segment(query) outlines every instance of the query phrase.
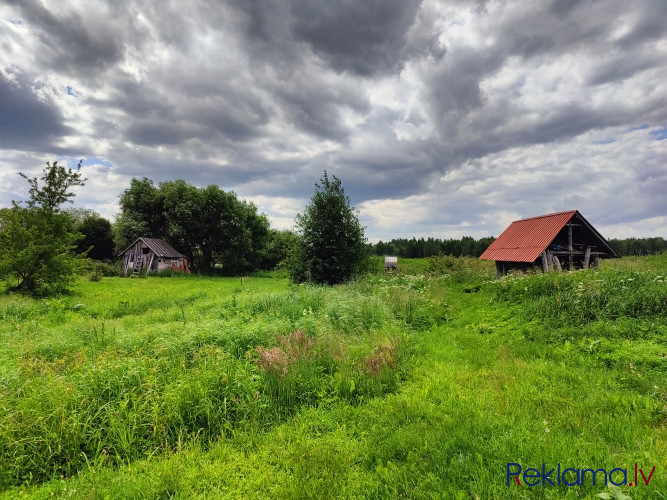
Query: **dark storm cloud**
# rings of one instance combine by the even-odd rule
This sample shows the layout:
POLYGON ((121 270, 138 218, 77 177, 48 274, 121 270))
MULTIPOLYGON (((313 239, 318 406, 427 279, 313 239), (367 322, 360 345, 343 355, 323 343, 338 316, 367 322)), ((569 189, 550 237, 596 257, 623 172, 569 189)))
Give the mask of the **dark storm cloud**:
POLYGON ((30 150, 34 148, 61 149, 54 145, 61 137, 74 133, 74 130, 64 123, 64 119, 58 108, 53 107, 49 102, 39 98, 31 86, 21 78, 20 83, 10 82, 0 75, 0 148, 7 149, 25 149, 30 150))
POLYGON ((615 55, 606 62, 602 62, 593 68, 587 82, 590 85, 600 85, 617 81, 621 81, 643 71, 653 68, 661 62, 654 52, 648 51, 646 52, 635 52, 631 54, 624 54, 615 55))
POLYGON ((134 143, 146 146, 175 145, 179 145, 188 138, 192 136, 183 125, 168 123, 142 122, 138 121, 130 125, 125 132, 125 137, 134 143))
POLYGON ((648 0, 638 7, 635 23, 629 31, 616 42, 617 46, 626 50, 634 48, 645 43, 661 39, 667 31, 667 2, 660 0, 648 0))
POLYGON ((164 89, 145 81, 139 82, 128 75, 122 74, 110 80, 113 84, 108 96, 102 99, 92 98, 85 98, 90 105, 101 109, 121 111, 127 118, 143 120, 148 119, 163 120, 174 119, 175 103, 171 101, 171 96, 166 94, 164 89))
POLYGON ((42 50, 36 55, 47 68, 95 78, 97 72, 107 69, 120 61, 123 56, 123 41, 112 31, 111 26, 100 19, 93 24, 85 21, 78 13, 74 12, 59 16, 45 7, 40 0, 10 0, 9 3, 17 6, 26 23, 37 32, 42 44, 42 50))
POLYGON ((280 83, 275 88, 273 93, 289 122, 299 129, 308 134, 325 139, 331 139, 344 142, 352 131, 344 122, 342 114, 346 109, 363 115, 371 109, 368 101, 352 83, 342 82, 328 82, 317 75, 300 75, 287 84, 280 83))
POLYGON ((362 2, 349 1, 333 2, 322 0, 303 2, 292 0, 246 2, 240 0, 232 2, 241 17, 247 44, 253 47, 255 52, 269 61, 281 63, 289 61, 291 67, 296 57, 302 57, 304 45, 335 71, 365 77, 374 77, 400 72, 406 62, 414 57, 443 57, 445 50, 438 44, 436 33, 429 29, 431 20, 420 17, 421 0, 370 0, 362 2), (423 25, 424 29, 411 31, 415 24, 423 25))
POLYGON ((296 39, 308 43, 316 54, 326 60, 335 70, 363 76, 370 76, 395 72, 400 70, 403 62, 409 55, 406 50, 407 34, 415 19, 422 0, 378 0, 333 2, 326 0, 314 0, 307 2, 294 2, 292 6, 294 35, 296 39))

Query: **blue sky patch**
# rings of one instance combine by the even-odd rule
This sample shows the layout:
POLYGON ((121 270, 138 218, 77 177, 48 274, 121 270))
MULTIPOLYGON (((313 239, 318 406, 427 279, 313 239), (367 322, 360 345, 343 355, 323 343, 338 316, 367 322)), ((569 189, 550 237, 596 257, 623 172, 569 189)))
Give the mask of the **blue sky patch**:
POLYGON ((67 88, 67 94, 76 98, 77 97, 78 97, 82 94, 76 90, 71 86, 68 85, 66 88, 67 88))
POLYGON ((653 136, 654 140, 663 140, 667 139, 667 128, 664 128, 650 132, 650 135, 653 136))
POLYGON ((612 138, 609 138, 596 142, 596 144, 600 144, 600 145, 613 143, 616 142, 616 139, 612 138))
POLYGON ((104 166, 110 168, 113 166, 111 162, 102 159, 98 157, 91 157, 84 159, 82 163, 82 166, 87 166, 99 164, 104 166))

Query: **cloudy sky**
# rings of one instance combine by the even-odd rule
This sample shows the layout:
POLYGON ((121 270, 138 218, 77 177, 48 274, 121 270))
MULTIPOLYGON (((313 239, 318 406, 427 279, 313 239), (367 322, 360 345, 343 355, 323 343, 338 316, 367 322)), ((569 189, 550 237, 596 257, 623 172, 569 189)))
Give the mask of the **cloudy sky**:
POLYGON ((4 0, 0 5, 0 207, 27 198, 27 184, 16 172, 38 174, 47 160, 72 161, 83 158, 87 185, 77 193, 77 206, 94 209, 110 219, 118 210, 118 197, 133 177, 147 177, 156 182, 181 178, 198 186, 216 184, 256 203, 277 228, 289 228, 307 202, 324 170, 340 178, 372 241, 397 237, 448 237, 497 235, 514 219, 576 208, 607 237, 667 236, 667 2, 663 0, 604 1, 324 0, 172 0, 4 0))

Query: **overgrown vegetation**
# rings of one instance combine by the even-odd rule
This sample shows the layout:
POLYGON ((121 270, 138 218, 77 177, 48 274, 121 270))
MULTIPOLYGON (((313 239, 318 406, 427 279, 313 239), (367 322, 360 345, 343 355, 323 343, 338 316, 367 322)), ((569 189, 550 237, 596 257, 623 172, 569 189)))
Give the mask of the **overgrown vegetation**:
POLYGON ((0 497, 224 498, 257 497, 280 498, 600 498, 627 495, 634 499, 662 499, 667 488, 667 415, 665 282, 666 256, 604 262, 599 271, 509 276, 496 282, 492 263, 448 257, 401 261, 401 274, 377 273, 337 287, 289 286, 284 278, 215 279, 199 277, 81 280, 72 295, 45 301, 10 295, 0 298, 0 497), (506 466, 510 461, 528 467, 625 468, 634 482, 634 463, 647 474, 656 466, 649 484, 611 489, 603 484, 536 486, 506 484, 506 466))
MULTIPOLYGON (((6 347, 1 376, 3 396, 0 405, 0 484, 5 486, 71 476, 92 466, 118 466, 194 443, 206 446, 241 430, 270 428, 301 409, 340 400, 355 404, 396 390, 409 354, 408 333, 415 325, 404 321, 401 313, 367 289, 342 294, 319 287, 286 288, 284 282, 270 285, 275 291, 259 291, 269 283, 245 279, 246 288, 236 288, 237 281, 216 282, 184 278, 169 286, 171 294, 160 293, 165 280, 108 280, 80 285, 80 296, 31 303, 6 301, 0 313, 7 326, 2 333, 6 347), (220 299, 218 286, 228 289, 220 299)), ((422 300, 416 300, 414 308, 425 307, 422 300)))

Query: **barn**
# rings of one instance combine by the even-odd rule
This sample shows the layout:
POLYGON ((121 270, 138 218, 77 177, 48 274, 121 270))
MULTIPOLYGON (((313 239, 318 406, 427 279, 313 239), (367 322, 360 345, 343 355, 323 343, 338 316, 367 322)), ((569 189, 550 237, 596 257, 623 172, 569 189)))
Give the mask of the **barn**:
POLYGON ((154 238, 139 237, 122 252, 123 262, 123 272, 125 276, 132 274, 139 274, 144 268, 147 273, 163 271, 168 269, 175 270, 182 272, 190 273, 187 262, 187 258, 176 250, 163 240, 154 238))
POLYGON ((496 274, 500 276, 512 270, 524 270, 540 266, 543 271, 567 269, 585 269, 591 266, 598 267, 600 258, 619 258, 618 254, 591 224, 576 210, 572 210, 537 216, 515 221, 495 240, 479 258, 483 260, 494 260, 496 264, 496 274))

